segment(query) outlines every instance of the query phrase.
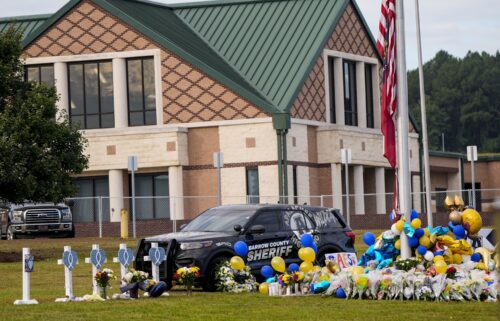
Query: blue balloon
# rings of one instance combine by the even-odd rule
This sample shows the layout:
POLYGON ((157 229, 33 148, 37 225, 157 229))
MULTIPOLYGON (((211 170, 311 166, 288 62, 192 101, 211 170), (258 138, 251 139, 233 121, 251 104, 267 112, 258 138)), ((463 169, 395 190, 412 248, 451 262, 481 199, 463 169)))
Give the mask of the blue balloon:
POLYGON ((339 298, 345 299, 347 297, 345 291, 340 287, 339 287, 336 292, 336 297, 339 298))
POLYGON ((436 256, 442 256, 444 253, 444 251, 437 251, 433 253, 435 257, 436 256))
POLYGON ((318 249, 315 243, 313 243, 311 247, 314 251, 317 256, 318 253, 318 249))
POLYGON ((412 210, 411 213, 411 220, 418 218, 419 218, 419 215, 417 211, 416 210, 412 210))
POLYGON ((248 251, 248 247, 246 243, 242 241, 239 241, 234 244, 234 249, 237 255, 238 255, 242 257, 247 255, 248 251))
POLYGON ((479 262, 480 261, 482 257, 481 256, 479 253, 475 253, 471 255, 471 261, 475 262, 479 262))
POLYGON ((466 232, 463 226, 461 225, 457 225, 453 227, 453 232, 457 239, 461 239, 465 238, 466 234, 466 232))
POLYGON ((370 246, 376 243, 376 238, 374 234, 370 232, 366 232, 363 236, 363 240, 366 245, 370 246))
POLYGON ((421 238, 425 233, 423 229, 421 228, 419 228, 415 230, 414 236, 418 238, 421 238))
POLYGON ((413 236, 413 237, 408 238, 409 246, 412 248, 416 248, 419 244, 419 239, 417 237, 413 236))
POLYGON ((299 265, 295 263, 293 263, 289 265, 289 268, 291 272, 295 272, 299 271, 299 265))
POLYGON ((428 249, 424 246, 420 245, 421 246, 418 246, 417 251, 421 256, 422 254, 422 256, 426 254, 427 250, 428 249))
POLYGON ((301 237, 301 242, 304 248, 305 247, 313 247, 314 242, 313 238, 311 234, 303 234, 301 237))
POLYGON ((273 277, 274 274, 273 269, 272 267, 268 265, 264 265, 263 267, 262 265, 261 272, 260 270, 262 276, 266 277, 264 278, 269 278, 273 277))

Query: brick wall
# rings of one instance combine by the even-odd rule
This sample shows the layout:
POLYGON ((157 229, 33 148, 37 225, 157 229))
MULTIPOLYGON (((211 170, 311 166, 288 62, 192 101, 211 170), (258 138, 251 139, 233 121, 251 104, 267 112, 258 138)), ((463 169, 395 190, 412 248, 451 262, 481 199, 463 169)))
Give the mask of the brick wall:
MULTIPOLYGON (((168 219, 155 219, 153 220, 140 220, 136 221, 136 233, 138 237, 152 236, 155 235, 169 233, 173 231, 172 221, 168 219)), ((76 237, 95 237, 99 236, 99 226, 98 222, 91 222, 87 223, 75 223, 76 237)), ((120 237, 120 222, 103 222, 102 229, 102 233, 103 237, 120 237)), ((186 223, 190 220, 179 220, 176 222, 177 226, 177 230, 179 230, 181 225, 186 223)), ((129 237, 133 237, 132 222, 129 222, 129 237)))

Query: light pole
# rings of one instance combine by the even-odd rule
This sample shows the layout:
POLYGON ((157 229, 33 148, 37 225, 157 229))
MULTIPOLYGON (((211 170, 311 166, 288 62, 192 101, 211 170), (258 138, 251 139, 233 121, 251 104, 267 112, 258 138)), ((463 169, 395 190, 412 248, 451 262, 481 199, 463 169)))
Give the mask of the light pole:
POLYGON ((352 156, 351 149, 341 149, 341 161, 343 165, 344 163, 346 194, 346 212, 347 224, 350 225, 350 211, 349 190, 349 177, 348 166, 352 161, 352 156))
POLYGON ((132 217, 133 223, 132 221, 133 229, 133 237, 135 240, 136 236, 136 221, 135 200, 135 171, 137 171, 138 167, 138 160, 137 156, 129 156, 128 159, 128 169, 131 173, 131 182, 132 204, 132 217))
POLYGON ((472 193, 472 205, 475 210, 476 208, 476 202, 475 183, 475 166, 474 162, 477 161, 478 157, 477 152, 477 146, 467 146, 467 160, 471 162, 471 173, 472 193))

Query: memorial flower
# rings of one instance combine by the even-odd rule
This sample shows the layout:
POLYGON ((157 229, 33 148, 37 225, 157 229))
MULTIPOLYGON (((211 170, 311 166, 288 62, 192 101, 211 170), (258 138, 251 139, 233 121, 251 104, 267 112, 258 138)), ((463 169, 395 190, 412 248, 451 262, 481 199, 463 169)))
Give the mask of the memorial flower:
POLYGON ((196 278, 200 277, 200 268, 196 266, 192 266, 190 267, 182 267, 178 269, 174 275, 174 279, 180 284, 185 286, 187 290, 188 295, 190 296, 192 292, 192 288, 196 279, 196 278))

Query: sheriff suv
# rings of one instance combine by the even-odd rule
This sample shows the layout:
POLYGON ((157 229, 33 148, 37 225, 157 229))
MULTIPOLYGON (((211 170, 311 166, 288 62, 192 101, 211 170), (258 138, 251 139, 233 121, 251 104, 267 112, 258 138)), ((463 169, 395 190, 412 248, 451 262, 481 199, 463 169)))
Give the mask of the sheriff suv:
POLYGON ((0 204, 0 237, 9 240, 15 239, 21 236, 52 235, 74 237, 75 233, 70 206, 72 206, 72 201, 69 201, 68 204, 60 203, 61 204, 47 203, 34 203, 26 202, 22 204, 0 204))
POLYGON ((355 252, 354 245, 355 235, 347 225, 339 210, 331 208, 277 204, 277 205, 239 205, 221 206, 209 209, 198 216, 186 225, 182 226, 180 232, 160 235, 147 238, 140 240, 136 252, 135 269, 151 272, 151 263, 143 260, 147 256, 152 242, 157 242, 159 246, 165 248, 167 259, 160 267, 160 278, 167 283, 168 288, 172 287, 172 276, 176 269, 180 267, 195 265, 201 268, 201 277, 198 286, 202 286, 204 290, 211 291, 215 290, 215 269, 223 261, 235 255, 233 247, 236 242, 243 241, 248 245, 249 251, 244 259, 251 268, 254 275, 259 279, 261 266, 268 264, 274 256, 282 256, 287 264, 299 263, 298 250, 301 246, 300 241, 301 235, 305 233, 311 233, 318 248, 317 261, 324 264, 325 254, 341 252, 355 252))

